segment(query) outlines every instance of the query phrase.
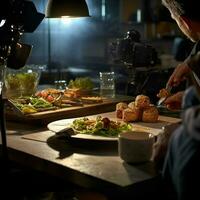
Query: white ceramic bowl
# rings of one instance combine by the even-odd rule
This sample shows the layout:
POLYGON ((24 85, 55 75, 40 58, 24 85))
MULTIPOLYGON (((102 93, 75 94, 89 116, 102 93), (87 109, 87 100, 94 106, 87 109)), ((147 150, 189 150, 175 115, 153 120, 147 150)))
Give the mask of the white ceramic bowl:
POLYGON ((150 161, 150 160, 152 153, 152 146, 155 141, 155 136, 154 136, 150 133, 146 132, 132 131, 127 131, 129 132, 124 132, 119 135, 118 146, 118 153, 122 160, 129 163, 139 163, 143 162, 150 161))

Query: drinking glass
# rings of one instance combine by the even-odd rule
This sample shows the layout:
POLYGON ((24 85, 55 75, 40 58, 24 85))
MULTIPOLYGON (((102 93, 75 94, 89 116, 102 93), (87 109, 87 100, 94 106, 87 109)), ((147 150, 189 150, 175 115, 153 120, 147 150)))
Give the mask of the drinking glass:
POLYGON ((30 65, 26 65, 22 68, 17 70, 7 68, 5 76, 5 84, 6 96, 9 98, 24 96, 29 96, 34 95, 37 90, 38 85, 41 74, 43 68, 41 65, 37 65, 31 64, 30 65))
POLYGON ((106 97, 113 98, 115 97, 115 73, 113 72, 101 72, 99 73, 100 77, 100 94, 102 97, 106 97))
POLYGON ((56 80, 55 82, 54 80, 55 88, 61 90, 65 90, 67 86, 67 84, 66 80, 56 80))

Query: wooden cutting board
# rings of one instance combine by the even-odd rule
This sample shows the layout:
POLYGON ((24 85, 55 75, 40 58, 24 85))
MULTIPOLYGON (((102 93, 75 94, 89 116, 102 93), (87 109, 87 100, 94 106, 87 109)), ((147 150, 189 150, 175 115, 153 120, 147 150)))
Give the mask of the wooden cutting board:
MULTIPOLYGON (((175 123, 179 123, 183 120, 180 118, 169 117, 167 116, 159 115, 158 121, 155 123, 137 122, 133 122, 131 123, 133 126, 135 130, 142 131, 147 131, 154 134, 154 135, 158 135, 161 131, 163 126, 169 125, 175 123)), ((120 119, 116 118, 116 113, 114 112, 110 112, 108 113, 103 113, 102 115, 106 117, 108 117, 114 120, 123 121, 120 119)))
POLYGON ((6 118, 7 120, 18 121, 23 121, 40 123, 45 124, 49 123, 49 122, 65 118, 71 118, 84 116, 96 114, 100 113, 109 112, 115 110, 117 102, 130 102, 134 100, 134 97, 119 95, 118 94, 115 98, 109 99, 104 99, 103 102, 99 103, 91 104, 83 104, 83 106, 75 106, 53 110, 44 111, 25 115, 23 113, 15 112, 6 112, 6 118))

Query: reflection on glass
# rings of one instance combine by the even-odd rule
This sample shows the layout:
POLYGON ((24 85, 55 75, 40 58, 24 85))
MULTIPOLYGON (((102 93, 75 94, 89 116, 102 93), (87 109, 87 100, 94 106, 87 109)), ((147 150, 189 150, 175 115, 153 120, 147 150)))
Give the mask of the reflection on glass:
POLYGON ((115 97, 115 73, 113 72, 101 72, 99 73, 100 77, 100 95, 104 97, 108 97, 112 98, 115 97))
POLYGON ((19 70, 9 69, 6 70, 5 81, 6 96, 9 98, 14 97, 29 96, 34 95, 37 90, 38 85, 42 69, 43 69, 42 66, 34 65, 27 65, 25 66, 19 70))

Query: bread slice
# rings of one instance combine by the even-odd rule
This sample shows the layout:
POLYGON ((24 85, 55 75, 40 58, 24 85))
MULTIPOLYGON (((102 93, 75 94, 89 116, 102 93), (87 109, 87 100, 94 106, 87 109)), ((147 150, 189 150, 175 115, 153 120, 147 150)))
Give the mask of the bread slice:
POLYGON ((96 96, 88 96, 86 97, 81 97, 82 102, 87 104, 88 102, 88 104, 93 103, 102 103, 103 101, 102 97, 96 96))

